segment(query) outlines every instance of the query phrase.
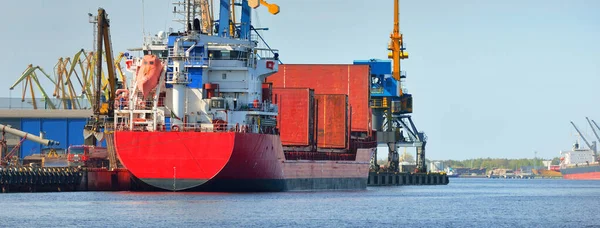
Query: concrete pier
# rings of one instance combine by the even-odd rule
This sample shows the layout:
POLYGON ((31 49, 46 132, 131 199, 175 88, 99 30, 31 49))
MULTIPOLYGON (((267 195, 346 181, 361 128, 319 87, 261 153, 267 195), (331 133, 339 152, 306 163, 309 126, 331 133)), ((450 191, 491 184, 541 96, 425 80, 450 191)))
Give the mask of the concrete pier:
POLYGON ((106 169, 94 168, 76 168, 72 167, 52 168, 14 167, 8 168, 0 168, 0 193, 19 192, 51 192, 74 191, 126 191, 130 190, 131 180, 130 173, 124 169, 118 169, 111 171, 106 169))
POLYGON ((446 174, 434 173, 415 173, 399 172, 395 173, 389 172, 370 172, 369 175, 367 186, 392 186, 415 185, 446 185, 449 183, 449 179, 446 174))

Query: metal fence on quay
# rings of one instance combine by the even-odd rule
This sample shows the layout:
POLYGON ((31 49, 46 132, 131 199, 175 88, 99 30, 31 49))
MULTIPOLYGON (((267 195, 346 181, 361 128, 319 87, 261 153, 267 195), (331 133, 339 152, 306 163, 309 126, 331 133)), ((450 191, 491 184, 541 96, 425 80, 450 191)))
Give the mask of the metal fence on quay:
POLYGON ((71 100, 72 99, 50 98, 47 99, 43 98, 38 98, 34 99, 30 98, 26 98, 23 100, 19 98, 0 97, 0 110, 30 110, 34 109, 49 110, 53 109, 52 104, 54 105, 54 109, 91 109, 91 105, 89 101, 85 98, 78 98, 71 100), (33 105, 35 100, 35 106, 33 105))

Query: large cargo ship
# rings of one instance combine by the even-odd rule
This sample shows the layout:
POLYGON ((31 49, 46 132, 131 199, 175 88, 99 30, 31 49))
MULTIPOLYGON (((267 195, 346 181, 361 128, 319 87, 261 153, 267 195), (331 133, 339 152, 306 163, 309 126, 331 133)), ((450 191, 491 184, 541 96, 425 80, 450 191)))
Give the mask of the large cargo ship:
MULTIPOLYGON (((270 48, 259 48, 259 44, 264 41, 251 25, 251 7, 248 0, 241 1, 241 24, 231 24, 229 0, 221 0, 219 18, 214 26, 206 15, 210 6, 207 1, 188 1, 184 4, 186 32, 160 33, 145 43, 142 58, 129 57, 128 68, 134 75, 134 83, 128 88, 119 90, 114 119, 114 147, 121 162, 137 179, 157 189, 177 191, 186 190, 211 191, 282 191, 336 189, 366 189, 370 160, 376 148, 367 125, 370 116, 363 116, 361 130, 367 133, 362 137, 350 137, 352 122, 348 110, 354 110, 348 100, 348 93, 343 96, 315 94, 310 83, 300 88, 275 89, 265 79, 279 70, 278 52, 270 48)), ((355 92, 360 96, 368 98, 369 89, 355 92)), ((366 70, 362 80, 369 82, 369 76, 366 70)), ((363 99, 364 103, 357 107, 368 107, 368 99, 363 99)))
POLYGON ((578 143, 575 143, 572 151, 561 151, 561 164, 560 171, 564 179, 591 180, 600 180, 600 166, 599 161, 597 155, 594 150, 590 149, 580 149, 578 143))

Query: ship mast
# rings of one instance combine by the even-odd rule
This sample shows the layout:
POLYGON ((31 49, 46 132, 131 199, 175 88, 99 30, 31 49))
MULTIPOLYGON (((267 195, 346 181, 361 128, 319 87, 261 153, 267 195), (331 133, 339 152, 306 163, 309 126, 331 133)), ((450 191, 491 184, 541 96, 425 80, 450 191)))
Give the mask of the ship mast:
POLYGON ((173 13, 178 15, 183 16, 183 19, 174 19, 175 22, 178 22, 184 25, 184 30, 188 32, 194 31, 198 31, 205 34, 212 35, 212 15, 210 12, 211 4, 209 4, 208 0, 186 0, 182 2, 177 2, 173 3, 174 6, 173 13))
MULTIPOLYGON (((166 83, 173 85, 172 92, 172 114, 176 117, 172 119, 172 125, 175 129, 173 130, 177 131, 177 126, 184 128, 185 123, 184 119, 186 110, 185 106, 187 85, 191 83, 188 77, 187 69, 185 64, 186 64, 189 53, 183 50, 184 48, 183 41, 192 40, 193 35, 189 35, 190 32, 196 31, 197 27, 200 24, 194 19, 196 12, 196 0, 187 0, 184 2, 185 6, 185 13, 186 17, 185 20, 187 35, 178 38, 174 44, 173 51, 169 51, 169 57, 172 61, 173 65, 173 72, 167 73, 167 78, 166 83), (194 24, 192 27, 192 20, 194 24)), ((191 50, 195 47, 196 43, 187 49, 191 50)))

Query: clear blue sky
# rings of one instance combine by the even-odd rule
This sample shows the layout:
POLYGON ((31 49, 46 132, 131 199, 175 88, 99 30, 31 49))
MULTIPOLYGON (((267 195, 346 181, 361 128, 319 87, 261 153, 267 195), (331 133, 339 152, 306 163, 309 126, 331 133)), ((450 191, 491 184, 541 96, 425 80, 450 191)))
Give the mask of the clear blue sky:
MULTIPOLYGON (((412 1, 401 1, 401 27, 410 56, 401 66, 408 72, 407 87, 414 96, 414 118, 420 130, 425 131, 429 138, 427 153, 429 159, 462 159, 474 157, 506 157, 510 158, 533 157, 535 149, 539 156, 548 158, 558 156, 559 151, 569 149, 577 136, 568 121, 572 120, 591 137, 593 136, 584 116, 600 121, 600 109, 597 104, 600 81, 600 1, 588 0, 527 0, 486 1, 472 0, 448 1, 444 0, 412 1)), ((80 48, 91 49, 92 31, 87 12, 95 13, 99 6, 104 7, 110 15, 112 39, 116 52, 132 47, 138 47, 141 41, 142 0, 115 1, 45 0, 25 1, 4 1, 0 10, 0 41, 3 47, 0 97, 20 97, 18 90, 9 93, 8 88, 29 64, 39 65, 50 71, 60 56, 71 56, 80 48)), ((392 27, 393 0, 269 0, 281 6, 281 13, 275 16, 269 15, 264 7, 257 11, 261 26, 271 28, 265 35, 270 45, 279 50, 284 63, 351 63, 356 59, 386 58, 386 49, 392 27)), ((177 24, 170 22, 173 17, 171 1, 145 0, 145 30, 153 33, 171 26, 179 28, 177 24)))

